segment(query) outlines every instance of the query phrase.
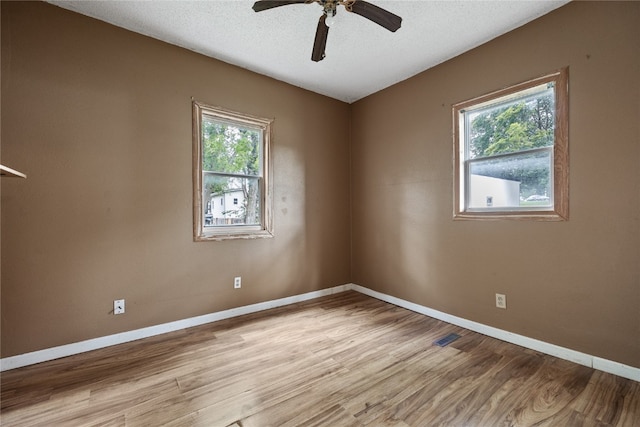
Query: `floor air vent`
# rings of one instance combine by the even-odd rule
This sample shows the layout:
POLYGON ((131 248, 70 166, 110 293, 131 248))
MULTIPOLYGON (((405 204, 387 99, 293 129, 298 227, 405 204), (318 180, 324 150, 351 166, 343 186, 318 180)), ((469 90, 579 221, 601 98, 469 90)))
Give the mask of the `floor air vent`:
POLYGON ((452 333, 434 342, 434 344, 438 346, 443 347, 460 338, 460 335, 454 334, 456 333, 452 333))

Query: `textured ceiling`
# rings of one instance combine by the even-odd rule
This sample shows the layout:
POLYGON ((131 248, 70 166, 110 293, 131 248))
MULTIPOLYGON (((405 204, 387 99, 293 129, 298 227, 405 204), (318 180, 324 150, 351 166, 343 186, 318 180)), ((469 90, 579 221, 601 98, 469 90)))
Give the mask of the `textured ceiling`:
POLYGON ((408 78, 520 26, 565 4, 569 0, 464 0, 434 1, 400 0, 396 1, 374 0, 369 1, 402 17, 402 27, 394 33, 340 7, 329 33, 325 60, 314 62, 310 60, 316 27, 323 9, 318 3, 289 5, 257 13, 252 10, 253 0, 188 1, 184 0, 108 1, 68 1, 50 0, 52 4, 224 61, 324 95, 350 103, 408 78))

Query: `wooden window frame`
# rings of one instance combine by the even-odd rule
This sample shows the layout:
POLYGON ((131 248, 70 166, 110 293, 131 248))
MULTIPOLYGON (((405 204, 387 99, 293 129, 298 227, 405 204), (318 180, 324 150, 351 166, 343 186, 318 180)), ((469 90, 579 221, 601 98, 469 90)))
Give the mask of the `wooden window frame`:
POLYGON ((195 242, 206 241, 217 241, 233 239, 273 238, 272 194, 271 173, 271 144, 273 119, 262 118, 209 105, 192 99, 193 132, 192 136, 193 150, 193 237, 195 242), (203 225, 203 202, 202 137, 202 122, 203 114, 213 117, 222 121, 253 128, 259 128, 262 133, 261 173, 259 177, 260 205, 260 224, 211 227, 207 231, 203 225))
POLYGON ((569 220, 569 150, 568 131, 569 109, 569 75, 568 66, 552 73, 453 105, 454 169, 454 209, 453 216, 455 220, 495 220, 499 219, 518 220, 562 221, 569 220), (493 100, 514 94, 539 85, 554 82, 555 104, 555 116, 553 158, 553 208, 544 210, 509 209, 499 210, 495 209, 485 211, 469 210, 466 205, 467 195, 464 187, 466 178, 464 167, 465 158, 462 153, 465 148, 464 133, 464 111, 472 107, 488 103, 493 100))

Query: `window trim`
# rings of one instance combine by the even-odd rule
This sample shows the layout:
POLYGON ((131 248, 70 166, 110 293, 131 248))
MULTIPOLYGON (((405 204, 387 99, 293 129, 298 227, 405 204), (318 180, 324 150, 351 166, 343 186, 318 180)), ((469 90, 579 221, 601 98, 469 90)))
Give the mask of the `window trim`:
POLYGON ((271 158, 272 125, 274 120, 241 113, 210 105, 192 99, 192 138, 193 162, 192 166, 193 178, 193 238, 195 242, 204 241, 217 241, 235 239, 248 239, 273 237, 271 158), (203 182, 202 159, 202 118, 203 114, 212 116, 219 120, 262 129, 262 153, 261 168, 262 172, 259 178, 260 192, 260 225, 246 225, 215 227, 205 231, 203 224, 203 211, 202 188, 203 182))
POLYGON ((454 204, 453 219, 458 220, 485 220, 508 219, 521 220, 564 221, 569 219, 569 157, 568 134, 569 107, 568 66, 552 73, 536 78, 459 103, 452 105, 453 123, 454 196, 454 204), (553 207, 549 209, 513 210, 497 210, 485 211, 469 210, 466 206, 466 191, 464 187, 467 177, 464 169, 465 159, 463 153, 465 148, 464 133, 464 122, 463 113, 465 109, 488 103, 495 99, 511 95, 549 82, 554 82, 555 90, 555 113, 553 159, 553 167, 550 172, 553 177, 553 207))

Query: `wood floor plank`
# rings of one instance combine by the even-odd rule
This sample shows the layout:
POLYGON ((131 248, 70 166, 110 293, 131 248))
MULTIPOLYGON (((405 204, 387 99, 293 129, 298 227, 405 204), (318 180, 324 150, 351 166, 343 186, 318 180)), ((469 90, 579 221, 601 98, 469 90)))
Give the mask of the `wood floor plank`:
POLYGON ((636 398, 640 395, 640 383, 628 380, 605 372, 595 371, 591 377, 589 383, 580 396, 571 406, 577 412, 583 414, 588 418, 607 425, 613 425, 633 427, 640 426, 640 399, 636 398))
POLYGON ((567 361, 554 360, 555 363, 549 364, 544 366, 538 381, 531 381, 525 384, 528 390, 527 399, 510 413, 508 419, 517 425, 534 425, 553 417, 563 409, 571 404, 584 389, 588 383, 590 377, 593 373, 590 368, 574 365, 567 361))
POLYGON ((87 353, 6 372, 1 374, 0 424, 6 426, 75 426, 266 427, 328 426, 332 427, 487 426, 557 426, 640 427, 640 384, 484 336, 354 292, 346 292, 87 353), (459 339, 444 347, 434 346, 434 341, 450 333, 461 335, 459 339))

